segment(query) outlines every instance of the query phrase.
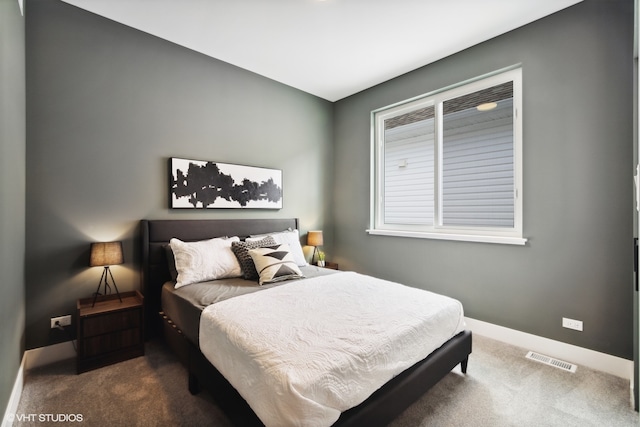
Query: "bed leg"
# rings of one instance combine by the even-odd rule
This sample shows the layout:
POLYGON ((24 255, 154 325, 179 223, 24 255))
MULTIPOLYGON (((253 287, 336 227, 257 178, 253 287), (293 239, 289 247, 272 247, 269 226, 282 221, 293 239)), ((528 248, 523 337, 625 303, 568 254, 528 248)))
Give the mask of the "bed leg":
POLYGON ((467 373, 467 369, 468 363, 469 358, 467 356, 460 364, 462 373, 466 374, 467 373))
POLYGON ((195 374, 189 372, 188 377, 188 386, 189 392, 193 395, 199 394, 200 390, 198 380, 195 374))

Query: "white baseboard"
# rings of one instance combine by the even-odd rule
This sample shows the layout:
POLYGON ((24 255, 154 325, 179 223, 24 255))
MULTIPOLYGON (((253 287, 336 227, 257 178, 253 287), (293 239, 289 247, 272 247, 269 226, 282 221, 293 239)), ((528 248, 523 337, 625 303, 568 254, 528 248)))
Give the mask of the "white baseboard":
POLYGON ((64 360, 76 357, 76 352, 73 346, 73 341, 68 341, 57 344, 25 351, 26 362, 25 369, 27 370, 64 360))
POLYGON ((473 333, 537 352, 572 363, 608 373, 633 382, 633 376, 634 368, 633 361, 606 354, 569 344, 511 329, 493 324, 465 317, 467 326, 473 333))
POLYGON ((31 369, 75 357, 76 353, 72 341, 69 341, 57 344, 25 351, 20 365, 9 401, 3 417, 1 427, 11 427, 13 424, 13 417, 17 411, 23 389, 25 372, 31 369))
POLYGON ((17 412, 24 384, 24 375, 25 369, 26 357, 23 353, 23 356, 10 397, 8 404, 3 416, 2 421, 2 427, 11 427, 13 424, 13 417, 17 412))

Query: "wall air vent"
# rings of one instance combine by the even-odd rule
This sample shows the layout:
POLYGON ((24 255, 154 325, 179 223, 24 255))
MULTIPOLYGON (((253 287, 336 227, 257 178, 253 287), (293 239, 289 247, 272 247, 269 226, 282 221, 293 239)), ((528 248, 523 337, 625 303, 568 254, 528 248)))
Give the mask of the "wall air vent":
POLYGON ((560 369, 573 373, 575 373, 577 369, 577 365, 550 357, 545 355, 529 351, 526 358, 560 369))

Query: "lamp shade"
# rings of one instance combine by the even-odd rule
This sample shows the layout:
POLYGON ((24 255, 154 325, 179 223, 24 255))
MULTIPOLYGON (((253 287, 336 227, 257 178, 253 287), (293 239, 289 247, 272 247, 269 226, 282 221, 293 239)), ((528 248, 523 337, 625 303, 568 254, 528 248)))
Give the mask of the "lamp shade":
POLYGON ((118 242, 97 242, 91 244, 90 262, 89 266, 105 266, 123 264, 123 259, 122 242, 116 241, 118 242))
POLYGON ((315 246, 313 247, 322 246, 323 244, 323 232, 321 231, 308 231, 307 238, 307 245, 310 246, 315 246))

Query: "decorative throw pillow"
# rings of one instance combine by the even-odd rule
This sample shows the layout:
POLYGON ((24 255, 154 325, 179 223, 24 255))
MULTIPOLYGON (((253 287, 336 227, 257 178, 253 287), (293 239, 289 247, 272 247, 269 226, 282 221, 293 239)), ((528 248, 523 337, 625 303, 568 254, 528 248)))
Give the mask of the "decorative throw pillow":
POLYGON ((241 266, 243 278, 249 280, 257 280, 259 276, 256 270, 253 260, 248 252, 249 250, 267 246, 272 246, 277 244, 273 238, 269 236, 265 238, 248 242, 233 242, 231 248, 241 266))
POLYGON ((231 249, 232 243, 240 240, 237 236, 230 238, 216 238, 204 241, 190 242, 184 242, 175 238, 170 239, 170 246, 174 256, 177 273, 176 289, 190 284, 211 280, 234 277, 240 277, 242 273, 238 262, 231 249))
POLYGON ((307 264, 300 242, 299 230, 295 229, 293 230, 289 229, 281 232, 275 232, 262 235, 253 235, 246 239, 247 242, 253 241, 269 236, 273 237, 277 245, 278 244, 288 244, 295 261, 298 266, 306 266, 307 264))
POLYGON ((279 245, 266 247, 249 250, 249 253, 253 260, 257 271, 259 275, 259 285, 286 280, 303 278, 305 277, 299 269, 291 252, 288 244, 279 245))

